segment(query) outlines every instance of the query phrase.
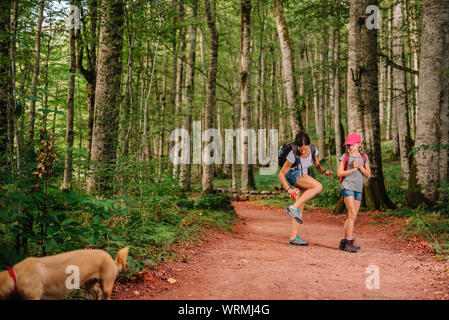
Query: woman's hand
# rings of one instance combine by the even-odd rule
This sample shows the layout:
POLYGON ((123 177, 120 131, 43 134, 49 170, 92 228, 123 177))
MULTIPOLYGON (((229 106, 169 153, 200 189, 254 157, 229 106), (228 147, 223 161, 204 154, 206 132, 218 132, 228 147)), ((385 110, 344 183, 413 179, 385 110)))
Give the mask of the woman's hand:
POLYGON ((298 196, 300 192, 301 191, 297 188, 290 188, 288 192, 289 194, 293 194, 292 193, 296 196, 298 196))

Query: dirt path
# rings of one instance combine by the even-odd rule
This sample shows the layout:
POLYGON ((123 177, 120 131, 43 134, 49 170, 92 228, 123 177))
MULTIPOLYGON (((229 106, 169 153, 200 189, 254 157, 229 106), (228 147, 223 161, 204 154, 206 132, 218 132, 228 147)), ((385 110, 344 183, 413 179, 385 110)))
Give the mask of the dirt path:
POLYGON ((118 285, 112 296, 116 299, 335 299, 449 299, 449 263, 437 261, 426 252, 426 245, 421 242, 410 243, 395 237, 391 231, 400 228, 406 220, 395 218, 385 218, 382 225, 373 225, 372 213, 361 214, 356 224, 357 243, 363 248, 356 254, 339 251, 337 246, 341 237, 344 215, 336 217, 319 210, 305 210, 302 237, 310 243, 308 247, 289 246, 290 219, 283 209, 238 202, 234 205, 239 218, 233 232, 211 232, 201 246, 183 250, 182 255, 190 255, 183 261, 166 262, 144 276, 145 281, 139 283, 118 285), (365 283, 368 274, 364 272, 369 265, 377 265, 380 271, 380 289, 367 290, 365 283), (170 278, 177 280, 174 284, 169 283, 170 278), (417 243, 421 245, 422 249, 416 248, 417 243))

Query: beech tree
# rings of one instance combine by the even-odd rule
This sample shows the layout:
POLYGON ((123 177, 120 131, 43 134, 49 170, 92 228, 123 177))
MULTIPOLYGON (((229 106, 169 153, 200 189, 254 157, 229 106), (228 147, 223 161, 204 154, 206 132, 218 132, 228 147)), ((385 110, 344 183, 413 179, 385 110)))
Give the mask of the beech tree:
POLYGON ((87 183, 88 192, 101 192, 112 189, 108 183, 114 176, 112 168, 114 164, 117 141, 118 122, 117 122, 120 100, 120 89, 122 49, 122 29, 124 14, 124 9, 122 0, 114 0, 110 1, 102 0, 100 8, 101 15, 99 39, 98 64, 95 95, 95 114, 92 143, 92 151, 91 160, 93 161, 87 183))

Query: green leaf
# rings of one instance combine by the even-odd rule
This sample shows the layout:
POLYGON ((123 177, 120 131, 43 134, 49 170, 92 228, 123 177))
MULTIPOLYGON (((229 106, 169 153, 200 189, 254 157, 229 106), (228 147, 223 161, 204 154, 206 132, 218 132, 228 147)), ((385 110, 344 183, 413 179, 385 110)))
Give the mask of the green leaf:
POLYGON ((41 96, 33 95, 24 95, 24 98, 28 100, 35 101, 43 101, 43 98, 41 96))
POLYGON ((38 110, 41 111, 44 115, 48 115, 50 113, 54 113, 62 115, 64 115, 66 114, 62 111, 57 110, 45 109, 43 108, 38 110))

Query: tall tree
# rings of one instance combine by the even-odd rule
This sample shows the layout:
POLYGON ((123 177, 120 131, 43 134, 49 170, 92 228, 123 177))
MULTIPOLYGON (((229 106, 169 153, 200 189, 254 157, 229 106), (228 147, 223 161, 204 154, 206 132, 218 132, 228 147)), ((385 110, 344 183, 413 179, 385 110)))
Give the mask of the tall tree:
MULTIPOLYGON (((240 82, 241 106, 241 129, 243 134, 246 133, 249 128, 250 120, 250 82, 251 64, 250 47, 251 31, 250 26, 251 8, 252 10, 251 0, 241 0, 241 23, 240 72, 241 81, 240 82)), ((248 136, 244 135, 242 140, 243 144, 243 160, 241 176, 242 185, 241 190, 247 190, 249 182, 249 163, 248 136)))
POLYGON ((394 205, 388 197, 385 187, 382 168, 380 126, 379 119, 378 69, 377 56, 377 29, 370 30, 365 25, 365 21, 367 17, 365 10, 369 5, 377 5, 377 0, 351 0, 349 31, 348 74, 353 74, 353 78, 348 79, 348 93, 351 92, 351 101, 348 101, 348 112, 352 109, 351 114, 356 117, 357 122, 351 119, 351 128, 362 135, 364 144, 364 148, 370 160, 371 172, 372 172, 371 179, 365 185, 365 201, 369 209, 394 208, 394 205))
POLYGON ((9 119, 9 105, 11 97, 10 60, 10 52, 9 52, 11 44, 10 30, 9 29, 10 23, 11 1, 0 1, 0 167, 3 169, 7 163, 7 151, 8 130, 7 126, 9 119))
MULTIPOLYGON (((393 97, 395 105, 394 110, 396 118, 399 141, 399 145, 401 165, 401 176, 403 181, 407 181, 410 168, 410 160, 409 155, 412 145, 410 130, 408 107, 407 78, 406 72, 401 70, 394 70, 394 95, 393 97)), ((396 64, 405 66, 405 57, 404 36, 403 32, 404 28, 404 16, 403 7, 401 1, 398 1, 394 7, 393 12, 393 29, 395 34, 393 36, 393 60, 396 64)))
POLYGON ((280 44, 282 59, 282 71, 283 79, 287 101, 287 108, 288 108, 290 124, 293 136, 295 136, 299 129, 303 127, 302 123, 300 107, 298 103, 298 92, 295 74, 294 55, 292 44, 286 19, 283 6, 280 0, 275 0, 273 5, 276 21, 278 36, 280 44))
POLYGON ((95 107, 96 115, 94 120, 94 124, 92 144, 92 164, 87 181, 88 192, 101 192, 110 190, 111 186, 105 182, 113 180, 114 174, 112 168, 114 164, 117 139, 118 124, 117 119, 119 107, 120 97, 121 63, 122 51, 122 28, 124 17, 124 6, 122 0, 102 0, 100 9, 101 15, 99 39, 98 66, 96 82, 95 99, 95 107))
MULTIPOLYGON (((182 97, 182 102, 184 106, 183 129, 190 133, 192 126, 193 99, 194 97, 194 84, 196 49, 196 39, 197 29, 195 23, 197 15, 198 0, 193 0, 190 9, 189 17, 190 19, 190 24, 188 32, 187 55, 186 67, 185 86, 182 97)), ((190 190, 190 180, 191 172, 190 157, 187 162, 181 165, 180 179, 182 185, 185 190, 190 190)))
POLYGON ((423 0, 423 29, 421 37, 421 49, 419 75, 419 85, 418 102, 420 113, 420 121, 417 122, 415 146, 417 151, 415 155, 415 162, 412 166, 411 178, 409 187, 411 191, 408 198, 410 204, 419 205, 424 202, 432 206, 439 200, 446 200, 446 194, 438 188, 438 184, 449 182, 449 71, 449 41, 447 30, 449 23, 449 0, 423 0))
MULTIPOLYGON (((177 125, 179 121, 177 116, 180 114, 182 108, 181 104, 183 103, 182 99, 183 89, 184 66, 185 62, 186 36, 186 29, 184 25, 185 8, 183 3, 179 3, 178 7, 179 17, 179 23, 181 27, 179 31, 179 43, 177 61, 176 87, 175 112, 175 119, 174 123, 177 125)), ((173 168, 173 177, 178 178, 180 171, 179 172, 180 166, 179 164, 175 164, 173 168)))
POLYGON ((335 38, 335 59, 333 64, 334 86, 334 123, 335 137, 336 155, 338 159, 341 156, 343 149, 344 134, 341 119, 340 82, 340 33, 338 27, 335 31, 334 40, 335 38))
MULTIPOLYGON (((207 130, 213 128, 214 111, 216 103, 216 80, 217 74, 218 52, 218 33, 216 25, 216 0, 204 0, 204 6, 207 24, 210 32, 210 47, 209 68, 207 77, 206 92, 206 100, 204 116, 204 129, 207 130)), ((213 191, 213 181, 212 181, 214 169, 214 163, 209 164, 203 162, 202 167, 202 191, 205 193, 209 193, 213 191)), ((203 146, 207 147, 208 141, 203 142, 203 146)))
POLYGON ((44 19, 44 15, 45 1, 41 0, 39 5, 39 9, 38 18, 37 22, 35 36, 36 34, 35 43, 35 56, 31 87, 31 92, 32 98, 30 102, 29 109, 29 126, 28 135, 30 144, 34 138, 35 114, 36 114, 35 110, 37 89, 39 76, 40 60, 40 47, 42 28, 42 24, 44 19))
MULTIPOLYGON (((67 101, 66 131, 66 142, 67 148, 65 156, 64 174, 62 186, 63 189, 71 189, 72 178, 73 158, 74 130, 74 100, 75 82, 76 60, 75 47, 76 31, 74 27, 76 23, 69 23, 69 61, 70 59, 69 68, 68 90, 67 101)), ((71 6, 75 6, 75 0, 70 1, 71 6)), ((74 20, 75 15, 72 15, 74 20)))
MULTIPOLYGON (((89 16, 88 14, 89 22, 89 28, 84 27, 81 31, 85 32, 78 32, 78 41, 77 64, 76 63, 78 73, 82 74, 86 81, 86 89, 88 112, 87 141, 87 149, 88 157, 90 160, 91 154, 94 114, 95 98, 96 67, 97 55, 97 45, 98 39, 97 35, 98 7, 98 0, 88 0, 89 16), (83 66, 84 52, 86 53, 86 67, 83 66)), ((83 21, 87 21, 86 17, 83 21)))

